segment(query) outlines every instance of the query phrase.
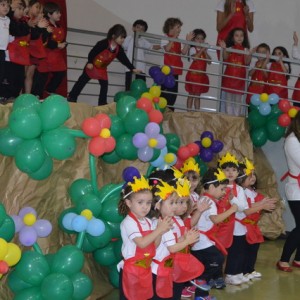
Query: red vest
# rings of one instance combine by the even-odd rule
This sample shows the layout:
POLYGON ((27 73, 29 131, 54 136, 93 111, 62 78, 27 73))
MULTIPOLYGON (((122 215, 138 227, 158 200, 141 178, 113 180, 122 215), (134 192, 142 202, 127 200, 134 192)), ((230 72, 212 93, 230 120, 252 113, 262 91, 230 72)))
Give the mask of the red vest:
POLYGON ((299 89, 299 90, 294 90, 293 92, 292 99, 296 101, 300 101, 300 84, 300 80, 299 77, 295 84, 295 88, 294 86, 295 89, 299 89))
POLYGON ((27 36, 17 37, 11 42, 8 44, 7 49, 9 54, 9 58, 11 62, 21 65, 30 65, 29 47, 29 43, 30 37, 28 34, 27 36))
POLYGON ((174 75, 180 75, 183 73, 182 66, 183 68, 183 63, 180 55, 181 53, 181 43, 177 42, 173 42, 171 49, 167 52, 165 52, 164 57, 164 64, 169 66, 172 67, 173 67, 173 71, 174 75), (177 55, 172 55, 172 53, 179 54, 177 55))
POLYGON ((273 71, 279 72, 283 72, 284 71, 281 66, 279 62, 272 62, 271 64, 267 82, 276 85, 272 86, 266 85, 265 92, 269 94, 275 93, 276 94, 281 98, 285 98, 284 99, 288 98, 287 79, 285 74, 281 74, 272 72, 273 71))

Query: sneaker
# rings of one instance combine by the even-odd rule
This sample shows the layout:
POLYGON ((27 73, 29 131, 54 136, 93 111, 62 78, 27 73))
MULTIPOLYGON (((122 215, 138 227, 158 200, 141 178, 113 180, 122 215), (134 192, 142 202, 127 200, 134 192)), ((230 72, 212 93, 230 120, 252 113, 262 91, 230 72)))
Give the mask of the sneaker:
POLYGON ((214 279, 210 279, 208 283, 208 285, 212 288, 216 287, 215 286, 215 280, 214 279))
POLYGON ((252 277, 253 278, 261 278, 262 276, 262 274, 260 272, 254 271, 251 273, 252 277))
POLYGON ((211 288, 207 283, 205 280, 193 280, 195 281, 190 281, 190 283, 192 283, 195 287, 200 289, 204 291, 209 291, 211 288))
POLYGON ((243 282, 239 276, 240 275, 226 275, 225 278, 225 282, 226 284, 235 285, 239 285, 243 283, 241 282, 243 282))
POLYGON ((196 289, 196 286, 194 285, 187 287, 187 289, 190 293, 194 294, 196 289))
POLYGON ((235 276, 239 276, 240 279, 242 283, 246 283, 250 281, 250 279, 243 275, 245 274, 241 273, 235 276))
POLYGON ((226 287, 226 285, 224 279, 221 277, 215 280, 214 281, 215 284, 214 285, 215 288, 218 289, 222 289, 226 287))
POLYGON ((189 291, 189 287, 187 287, 183 289, 181 296, 181 298, 191 298, 193 294, 193 293, 189 291))
POLYGON ((255 276, 251 274, 253 273, 248 273, 243 276, 247 278, 250 280, 252 280, 254 277, 255 276))

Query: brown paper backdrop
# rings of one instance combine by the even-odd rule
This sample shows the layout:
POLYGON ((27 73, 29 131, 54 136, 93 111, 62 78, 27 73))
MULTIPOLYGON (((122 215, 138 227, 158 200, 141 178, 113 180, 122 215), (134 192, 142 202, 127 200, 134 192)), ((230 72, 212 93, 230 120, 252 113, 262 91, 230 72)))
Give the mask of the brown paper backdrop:
MULTIPOLYGON (((42 181, 36 181, 29 179, 27 175, 17 169, 12 158, 0 156, 0 200, 5 206, 8 214, 16 214, 23 206, 33 206, 37 211, 39 217, 48 219, 53 224, 53 231, 49 237, 38 241, 45 254, 54 252, 61 246, 71 243, 72 239, 69 235, 62 233, 58 228, 57 220, 62 210, 71 206, 67 191, 72 182, 79 178, 89 178, 89 173, 87 141, 78 137, 76 153, 72 158, 64 161, 54 161, 54 171, 50 177, 42 181)), ((282 205, 277 190, 276 180, 272 170, 266 158, 260 149, 253 150, 245 119, 238 117, 233 117, 222 114, 198 112, 182 113, 176 113, 166 112, 164 118, 163 128, 165 133, 171 132, 179 135, 183 144, 199 140, 200 134, 206 130, 212 131, 215 138, 220 140, 224 143, 225 147, 221 154, 223 154, 228 150, 235 154, 239 160, 245 156, 255 161, 259 182, 259 189, 263 194, 276 197, 278 201, 277 209, 272 213, 265 213, 260 222, 264 235, 273 240, 285 231, 282 218, 282 205)), ((137 160, 133 162, 125 160, 113 165, 103 163, 99 158, 97 163, 98 181, 99 187, 110 182, 117 183, 121 181, 122 170, 127 166, 132 165, 138 168, 142 173, 146 172, 148 165, 137 160)), ((89 299, 99 299, 113 290, 107 279, 107 269, 98 267, 89 253, 86 257, 85 272, 94 280, 94 287, 93 296, 89 299)), ((80 125, 84 119, 101 112, 115 114, 115 103, 102 107, 92 107, 82 103, 75 104, 70 103, 72 116, 66 123, 69 128, 80 129, 80 125)), ((11 105, 0 106, 0 128, 5 127, 11 110, 11 105)), ((0 283, 0 299, 11 299, 12 297, 5 283, 5 276, 0 283)), ((215 166, 215 160, 209 164, 215 166)))

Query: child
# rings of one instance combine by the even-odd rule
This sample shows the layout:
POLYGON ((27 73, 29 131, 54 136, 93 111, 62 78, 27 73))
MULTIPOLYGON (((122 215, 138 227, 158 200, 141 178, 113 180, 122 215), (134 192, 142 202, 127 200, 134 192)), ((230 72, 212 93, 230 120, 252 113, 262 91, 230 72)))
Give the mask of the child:
MULTIPOLYGON (((146 40, 146 39, 142 37, 138 39, 138 46, 136 54, 137 63, 136 61, 136 67, 144 73, 146 73, 145 54, 145 49, 151 49, 158 50, 161 48, 160 45, 153 45, 146 40)), ((134 48, 134 44, 135 34, 126 37, 124 42, 123 47, 130 62, 133 62, 134 48)), ((143 20, 139 19, 134 22, 133 25, 132 30, 134 33, 139 32, 146 32, 148 28, 148 24, 143 20)), ((125 79, 125 87, 126 91, 130 90, 130 87, 132 79, 132 72, 126 68, 125 79)), ((146 81, 145 75, 141 74, 136 74, 135 79, 141 79, 146 81)))
MULTIPOLYGON (((175 275, 179 277, 181 276, 185 276, 185 274, 176 274, 173 269, 173 254, 184 249, 198 240, 199 236, 198 232, 191 230, 187 231, 183 238, 182 238, 176 242, 176 237, 171 229, 167 233, 163 234, 160 245, 157 247, 156 254, 151 265, 153 274, 154 292, 154 297, 151 299, 176 299, 180 300, 181 296, 181 292, 183 287, 181 283, 175 283, 173 288, 173 280, 175 275)), ((151 179, 155 186, 153 187, 154 199, 155 204, 154 208, 157 213, 158 218, 154 221, 159 222, 159 218, 172 217, 174 216, 177 204, 177 195, 174 187, 151 175, 151 179)))
POLYGON ((30 61, 30 65, 25 67, 25 74, 24 89, 25 93, 31 93, 32 91, 33 79, 35 71, 40 59, 47 57, 46 56, 46 52, 43 43, 43 39, 47 36, 48 32, 47 29, 48 25, 48 21, 43 17, 42 10, 42 4, 37 0, 30 0, 28 7, 28 16, 25 17, 30 28, 30 39, 29 43, 30 61))
MULTIPOLYGON (((247 230, 246 226, 242 224, 240 220, 244 219, 246 217, 244 210, 249 208, 243 188, 237 185, 234 181, 238 178, 239 164, 235 156, 228 152, 218 160, 219 167, 222 169, 226 176, 229 181, 228 188, 226 192, 232 206, 235 203, 238 208, 235 214, 232 242, 230 246, 227 250, 228 252, 227 261, 225 269, 225 281, 227 284, 238 285, 245 282, 249 282, 249 279, 243 275, 245 261, 246 259, 245 255, 246 251, 246 234, 247 230)), ((232 238, 228 231, 228 238, 232 238)))
POLYGON ((135 73, 140 73, 141 71, 137 69, 131 64, 126 55, 123 48, 121 47, 126 37, 126 31, 123 25, 117 24, 110 28, 107 34, 107 38, 100 41, 95 45, 89 53, 88 57, 88 61, 84 69, 82 74, 76 82, 68 96, 68 100, 72 102, 77 102, 77 98, 80 93, 87 83, 92 79, 97 79, 101 87, 101 88, 98 100, 98 105, 106 105, 107 103, 108 81, 107 66, 116 58, 124 65, 128 68, 135 73))
POLYGON ((43 98, 43 94, 44 90, 48 95, 56 92, 57 89, 61 83, 66 73, 67 67, 64 55, 64 50, 67 45, 65 41, 66 34, 64 29, 57 24, 60 20, 61 16, 60 6, 56 3, 52 2, 47 2, 44 6, 43 11, 45 19, 48 20, 50 33, 45 43, 46 54, 45 58, 41 59, 38 65, 36 75, 35 82, 32 93, 40 97, 40 99, 43 98), (48 77, 51 72, 51 79, 47 84, 48 77), (46 82, 47 83, 46 90, 45 88, 46 82))
POLYGON ((4 101, 4 91, 3 82, 5 74, 5 52, 7 48, 7 46, 9 42, 9 30, 10 20, 7 16, 8 13, 10 8, 8 0, 0 0, 0 37, 1 35, 0 44, 0 102, 4 101))
POLYGON ((278 46, 273 49, 272 56, 277 56, 278 60, 276 61, 272 59, 271 64, 269 69, 268 78, 265 90, 266 93, 270 94, 274 93, 278 95, 279 98, 288 99, 288 93, 287 84, 289 77, 290 72, 291 74, 291 67, 289 62, 283 62, 283 58, 289 58, 288 51, 283 46, 278 46))
POLYGON ((159 243, 161 236, 171 228, 173 223, 170 216, 165 218, 158 223, 156 229, 154 229, 151 220, 146 217, 150 210, 152 202, 152 192, 148 182, 142 175, 141 178, 134 178, 134 182, 129 182, 123 190, 121 199, 119 203, 119 213, 127 217, 121 222, 122 249, 122 253, 124 260, 119 263, 118 267, 122 268, 120 276, 120 299, 127 299, 131 300, 140 299, 149 299, 153 296, 152 281, 152 275, 150 265, 153 257, 155 256, 156 250, 155 242, 159 243))
MULTIPOLYGON (((192 253, 198 260, 202 261, 205 267, 205 272, 201 275, 201 279, 206 281, 210 286, 218 289, 222 289, 226 286, 224 282, 222 269, 224 261, 224 257, 227 253, 224 247, 214 235, 215 228, 214 224, 222 222, 237 211, 237 207, 234 203, 228 210, 218 214, 217 208, 217 204, 221 198, 225 195, 228 182, 228 180, 222 170, 211 168, 204 175, 201 181, 204 191, 204 192, 199 201, 208 200, 209 202, 209 208, 203 212, 196 226, 200 233, 200 240, 192 246, 192 253)), ((208 296, 208 292, 203 290, 196 290, 196 296, 200 296, 204 298, 208 296)))
MULTIPOLYGON (((165 92, 160 96, 166 98, 170 109, 174 111, 174 105, 176 101, 178 90, 178 79, 179 75, 182 75, 183 69, 183 63, 180 54, 186 55, 190 46, 187 44, 182 48, 180 42, 167 40, 161 40, 161 47, 165 50, 164 59, 164 65, 167 65, 173 68, 173 74, 177 84, 172 88, 164 88, 165 92)), ((169 37, 174 38, 178 38, 181 31, 181 28, 183 24, 179 18, 168 18, 165 22, 163 28, 163 32, 169 37)), ((186 35, 186 41, 191 41, 194 36, 193 32, 191 32, 186 35)))
MULTIPOLYGON (((293 93, 292 98, 295 102, 293 102, 293 105, 299 107, 300 107, 300 77, 298 77, 297 81, 296 81, 293 93)), ((293 33, 293 37, 294 43, 292 49, 292 57, 295 59, 300 59, 300 52, 298 46, 298 36, 296 32, 293 33)))
POLYGON ((256 174, 254 173, 255 169, 252 163, 245 157, 245 164, 241 164, 241 173, 238 177, 237 182, 240 185, 244 188, 245 193, 249 207, 245 212, 247 216, 241 221, 247 228, 246 238, 247 242, 246 251, 246 255, 247 259, 244 268, 243 272, 248 279, 260 278, 263 275, 260 273, 255 271, 255 265, 259 248, 259 246, 264 240, 263 236, 257 223, 260 219, 262 210, 270 211, 274 210, 275 206, 276 199, 272 199, 265 196, 256 192, 256 174))
POLYGON ((225 44, 224 40, 219 41, 219 45, 223 48, 223 57, 225 62, 227 63, 223 78, 222 79, 222 92, 224 92, 224 98, 226 101, 225 112, 230 115, 241 116, 245 116, 245 109, 244 105, 243 96, 245 89, 246 67, 250 63, 251 59, 251 52, 246 55, 242 53, 227 52, 226 47, 236 50, 245 51, 249 51, 249 43, 247 35, 242 28, 234 28, 229 34, 225 44))
MULTIPOLYGON (((187 99, 187 108, 189 112, 193 108, 193 103, 196 110, 200 110, 200 97, 202 93, 207 93, 209 89, 209 79, 206 73, 207 64, 211 64, 211 58, 207 52, 207 48, 199 46, 191 46, 189 53, 193 60, 193 61, 186 75, 186 81, 185 88, 189 95, 187 99)), ((206 33, 201 29, 193 29, 194 38, 191 40, 197 43, 205 43, 206 33)))
POLYGON ((265 43, 261 43, 254 49, 252 50, 259 54, 265 55, 267 57, 258 57, 254 67, 249 73, 249 76, 252 78, 248 87, 246 102, 249 106, 251 100, 251 96, 254 94, 261 94, 263 93, 265 88, 265 84, 267 81, 268 73, 267 66, 269 62, 270 51, 270 47, 266 44, 265 43))

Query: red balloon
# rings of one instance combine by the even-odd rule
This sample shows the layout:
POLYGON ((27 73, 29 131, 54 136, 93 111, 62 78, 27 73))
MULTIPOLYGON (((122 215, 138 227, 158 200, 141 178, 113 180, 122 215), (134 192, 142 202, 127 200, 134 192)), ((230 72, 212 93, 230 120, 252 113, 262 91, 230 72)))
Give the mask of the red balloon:
POLYGON ((163 120, 163 114, 158 110, 153 109, 153 110, 150 111, 148 115, 149 117, 149 122, 153 122, 158 124, 162 122, 163 120))
POLYGON ((2 261, 0 261, 0 274, 4 275, 5 274, 9 271, 9 267, 7 263, 8 262, 2 261))
POLYGON ((100 155, 104 154, 106 145, 105 144, 105 139, 101 137, 96 137, 92 139, 91 139, 89 143, 89 151, 92 155, 97 156, 102 156, 100 155))
POLYGON ((195 143, 191 143, 187 145, 188 148, 190 152, 190 156, 194 156, 198 154, 200 151, 200 150, 199 146, 195 143))
POLYGON ((109 116, 103 113, 99 114, 98 113, 95 117, 95 119, 97 119, 100 123, 101 129, 106 128, 110 128, 111 126, 111 120, 109 116))
POLYGON ((141 98, 137 101, 136 106, 136 107, 145 111, 148 113, 153 109, 153 107, 152 102, 148 99, 144 97, 142 98, 141 98))
POLYGON ((285 113, 281 115, 278 118, 278 124, 283 127, 286 127, 290 125, 291 121, 291 119, 287 113, 285 113))
POLYGON ((89 117, 91 118, 87 118, 83 121, 82 126, 81 126, 84 133, 89 136, 92 137, 98 136, 101 130, 101 125, 99 121, 95 118, 89 117))
POLYGON ((187 146, 183 146, 179 148, 178 151, 177 156, 183 161, 184 161, 190 157, 191 155, 189 148, 187 146))
POLYGON ((279 108, 282 112, 287 113, 291 107, 291 105, 288 100, 282 99, 280 101, 279 99, 278 106, 279 108))
POLYGON ((110 138, 106 138, 105 141, 105 152, 107 153, 111 152, 115 149, 116 143, 115 139, 112 137, 108 137, 110 138))
POLYGON ((180 169, 183 165, 183 161, 178 157, 177 156, 177 160, 175 165, 172 166, 176 168, 176 169, 180 169))

